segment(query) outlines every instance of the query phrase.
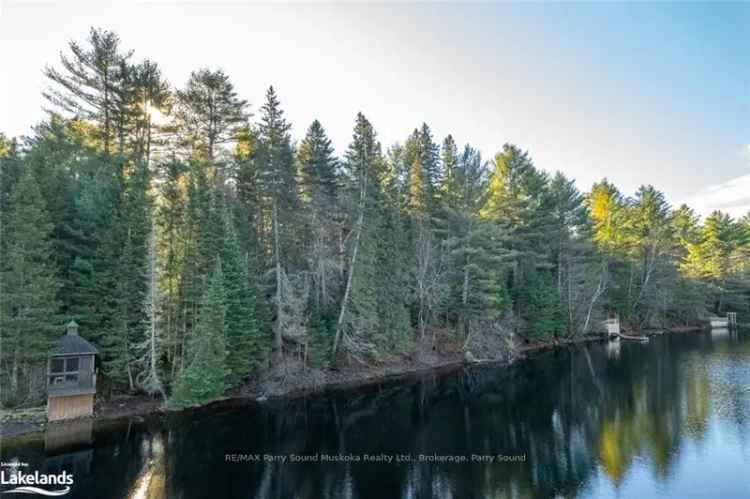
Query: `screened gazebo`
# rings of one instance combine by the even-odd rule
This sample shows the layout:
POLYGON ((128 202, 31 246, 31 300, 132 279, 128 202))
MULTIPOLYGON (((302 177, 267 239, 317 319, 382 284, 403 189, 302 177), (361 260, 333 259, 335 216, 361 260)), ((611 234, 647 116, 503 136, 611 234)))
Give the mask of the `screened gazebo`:
POLYGON ((49 358, 47 379, 48 397, 47 413, 49 421, 89 416, 93 414, 93 403, 96 387, 95 356, 99 353, 96 348, 79 335, 78 325, 72 320, 66 327, 66 334, 59 339, 52 351, 49 358))

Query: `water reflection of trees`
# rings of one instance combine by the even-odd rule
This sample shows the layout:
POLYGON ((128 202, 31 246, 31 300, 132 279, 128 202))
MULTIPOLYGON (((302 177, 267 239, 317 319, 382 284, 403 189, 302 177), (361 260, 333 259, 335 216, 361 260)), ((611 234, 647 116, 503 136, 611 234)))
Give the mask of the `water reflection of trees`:
POLYGON ((713 339, 706 335, 658 338, 649 345, 623 344, 615 356, 604 346, 592 348, 589 355, 573 351, 552 352, 510 369, 467 369, 445 376, 363 390, 355 394, 271 404, 261 407, 233 407, 170 417, 167 422, 144 422, 114 431, 98 429, 91 473, 77 481, 74 497, 128 497, 135 499, 250 497, 255 498, 482 498, 575 496, 602 471, 619 488, 637 461, 647 463, 657 480, 668 480, 676 459, 687 438, 699 443, 705 438, 716 403, 726 407, 723 416, 737 432, 746 435, 750 396, 729 370, 732 362, 710 365, 714 357, 701 354, 705 350, 734 357, 748 369, 750 342, 729 346, 736 338, 713 339), (457 464, 451 463, 307 463, 225 462, 225 454, 350 454, 526 455, 526 462, 457 464))
MULTIPOLYGON (((239 466, 243 478, 232 477, 239 490, 255 492, 255 497, 462 497, 527 497, 574 496, 600 468, 618 486, 636 458, 648 460, 657 479, 666 480, 684 438, 701 439, 707 430, 710 407, 710 384, 705 364, 680 362, 692 349, 705 348, 703 335, 688 340, 664 338, 650 346, 626 345, 616 357, 595 350, 589 357, 578 352, 556 352, 509 370, 465 370, 450 376, 370 390, 348 399, 338 398, 286 404, 263 411, 246 436, 231 430, 238 451, 256 448, 272 454, 362 453, 463 455, 480 454, 526 455, 526 462, 459 465, 452 463, 369 464, 296 464, 224 465, 219 472, 230 476, 239 466)), ((185 445, 176 455, 196 455, 196 432, 183 433, 185 445)), ((189 467, 178 463, 175 471, 187 476, 189 467)))

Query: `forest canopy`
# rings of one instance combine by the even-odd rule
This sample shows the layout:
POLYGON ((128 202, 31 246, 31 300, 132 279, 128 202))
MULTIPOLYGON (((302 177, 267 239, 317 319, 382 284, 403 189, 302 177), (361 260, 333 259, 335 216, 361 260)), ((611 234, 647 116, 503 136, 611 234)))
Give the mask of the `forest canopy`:
POLYGON ((461 146, 452 135, 439 139, 424 122, 401 142, 384 149, 371 122, 361 113, 354 117, 351 141, 343 156, 337 157, 321 121, 312 121, 303 137, 292 137, 279 94, 270 86, 260 106, 252 107, 221 69, 197 68, 181 89, 165 81, 157 62, 136 57, 113 32, 92 28, 85 40, 71 42, 57 63, 46 68, 48 117, 23 139, 0 136, 0 219, 2 231, 0 379, 3 405, 29 404, 43 396, 47 350, 72 318, 101 353, 101 371, 111 391, 160 393, 178 407, 210 401, 264 371, 290 365, 299 370, 347 364, 371 365, 447 343, 469 351, 476 343, 511 347, 520 342, 568 339, 600 331, 603 318, 618 316, 625 329, 639 330, 698 324, 712 314, 750 311, 750 214, 738 220, 718 211, 701 220, 689 206, 672 207, 659 189, 646 184, 630 197, 604 178, 583 193, 562 172, 550 173, 534 163, 529 152, 507 143, 488 159, 471 144, 461 146))

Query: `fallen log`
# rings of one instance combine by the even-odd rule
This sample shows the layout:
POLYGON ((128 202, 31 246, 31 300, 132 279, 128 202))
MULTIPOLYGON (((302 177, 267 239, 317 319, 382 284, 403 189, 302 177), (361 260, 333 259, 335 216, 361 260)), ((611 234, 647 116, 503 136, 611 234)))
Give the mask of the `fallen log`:
POLYGON ((614 337, 612 336, 618 337, 622 339, 629 340, 645 342, 649 342, 649 337, 647 336, 633 336, 622 334, 624 333, 616 333, 612 333, 611 332, 610 337, 614 337))

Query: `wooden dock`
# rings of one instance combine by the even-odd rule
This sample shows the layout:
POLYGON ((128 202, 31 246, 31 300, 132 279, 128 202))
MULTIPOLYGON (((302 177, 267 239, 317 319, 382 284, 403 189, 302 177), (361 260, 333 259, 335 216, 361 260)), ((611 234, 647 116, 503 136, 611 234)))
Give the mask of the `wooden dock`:
POLYGON ((737 326, 737 312, 728 312, 725 317, 714 316, 709 318, 711 328, 732 328, 737 326))

